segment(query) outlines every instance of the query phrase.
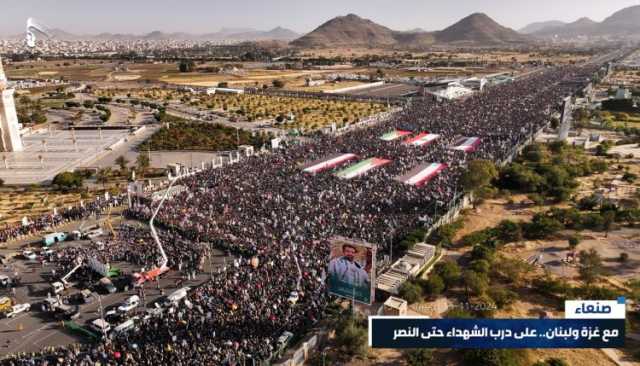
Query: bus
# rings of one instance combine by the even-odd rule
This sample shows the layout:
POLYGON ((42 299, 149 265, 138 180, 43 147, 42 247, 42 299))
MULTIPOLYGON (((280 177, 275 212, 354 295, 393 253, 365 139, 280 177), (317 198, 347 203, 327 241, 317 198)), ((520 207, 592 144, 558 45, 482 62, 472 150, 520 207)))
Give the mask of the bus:
POLYGON ((56 243, 64 241, 67 239, 67 234, 63 232, 57 232, 49 234, 48 234, 43 237, 42 242, 43 246, 48 247, 49 247, 56 243))

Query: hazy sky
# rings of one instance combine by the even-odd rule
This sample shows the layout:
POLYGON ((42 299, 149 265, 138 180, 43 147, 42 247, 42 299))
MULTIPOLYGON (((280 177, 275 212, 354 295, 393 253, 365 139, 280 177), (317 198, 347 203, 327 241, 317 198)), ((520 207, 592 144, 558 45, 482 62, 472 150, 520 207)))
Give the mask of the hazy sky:
POLYGON ((248 27, 266 30, 279 25, 300 32, 307 32, 334 16, 355 13, 396 30, 405 30, 419 27, 429 30, 441 29, 474 12, 485 12, 501 24, 517 29, 531 22, 555 19, 569 21, 585 16, 600 21, 617 10, 632 5, 640 5, 640 0, 459 0, 453 1, 431 0, 225 0, 104 0, 0 0, 3 7, 0 13, 0 34, 14 34, 22 32, 28 17, 34 17, 50 28, 58 28, 74 33, 96 33, 103 32, 144 33, 154 30, 170 32, 179 31, 199 33, 215 31, 223 27, 248 27))

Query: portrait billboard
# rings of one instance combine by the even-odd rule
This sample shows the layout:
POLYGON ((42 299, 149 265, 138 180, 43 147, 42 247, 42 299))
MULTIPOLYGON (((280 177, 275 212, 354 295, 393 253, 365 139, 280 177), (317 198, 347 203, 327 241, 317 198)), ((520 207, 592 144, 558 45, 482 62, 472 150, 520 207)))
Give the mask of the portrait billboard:
POLYGON ((371 304, 374 298, 376 258, 376 246, 372 244, 361 241, 354 240, 341 237, 334 237, 329 241, 331 249, 327 273, 327 288, 331 294, 342 297, 362 303, 371 304))

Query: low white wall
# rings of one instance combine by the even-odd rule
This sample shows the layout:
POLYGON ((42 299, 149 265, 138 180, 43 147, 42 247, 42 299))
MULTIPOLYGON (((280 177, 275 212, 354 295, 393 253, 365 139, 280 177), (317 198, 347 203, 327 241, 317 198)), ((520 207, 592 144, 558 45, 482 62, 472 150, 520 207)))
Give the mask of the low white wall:
POLYGON ((360 90, 381 86, 385 84, 384 80, 378 82, 369 83, 348 87, 339 89, 322 91, 327 94, 336 94, 345 93, 353 91, 360 90))

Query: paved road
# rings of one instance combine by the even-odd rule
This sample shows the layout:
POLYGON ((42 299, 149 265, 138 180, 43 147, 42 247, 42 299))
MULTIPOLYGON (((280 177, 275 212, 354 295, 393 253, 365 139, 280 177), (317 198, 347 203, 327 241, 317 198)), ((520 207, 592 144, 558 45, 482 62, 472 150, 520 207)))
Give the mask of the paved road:
POLYGON ((130 135, 127 137, 127 141, 113 150, 103 157, 91 164, 92 167, 103 168, 116 166, 115 160, 120 156, 124 156, 128 160, 130 165, 134 165, 138 155, 139 154, 136 147, 143 142, 159 129, 160 125, 147 125, 143 131, 134 136, 130 135))
MULTIPOLYGON (((47 314, 42 312, 39 305, 47 296, 53 265, 36 262, 28 262, 17 257, 10 260, 10 265, 0 267, 0 273, 13 277, 16 272, 20 274, 22 284, 13 291, 8 289, 0 289, 2 295, 14 297, 17 303, 29 303, 33 305, 30 312, 21 314, 11 319, 0 319, 0 356, 18 352, 31 352, 40 350, 44 347, 64 345, 86 341, 62 328, 60 322, 53 319, 47 314)), ((152 302, 163 296, 157 286, 167 295, 176 289, 176 282, 182 280, 182 274, 176 271, 169 271, 159 282, 146 284, 144 290, 146 307, 150 307, 152 302)), ((204 282, 210 277, 210 273, 216 271, 226 263, 230 263, 233 259, 225 256, 222 252, 214 251, 210 261, 206 259, 203 273, 198 274, 194 280, 184 282, 178 286, 196 286, 204 282)), ((105 311, 119 304, 132 295, 139 293, 133 289, 126 292, 102 295, 101 302, 105 311)), ((100 317, 99 302, 80 306, 81 316, 75 321, 83 326, 86 322, 100 317)), ((38 248, 37 237, 8 243, 7 249, 0 250, 2 254, 9 256, 27 246, 38 248)), ((82 222, 74 222, 55 229, 59 231, 69 231, 77 229, 81 226, 88 228, 96 223, 95 218, 82 222)), ((129 273, 138 269, 127 263, 114 263, 113 265, 129 273)), ((58 244, 62 247, 86 245, 89 241, 74 241, 58 244)), ((67 295, 78 292, 81 288, 69 288, 67 295)), ((138 311, 144 311, 142 305, 138 311)))

